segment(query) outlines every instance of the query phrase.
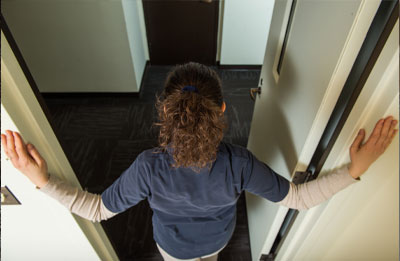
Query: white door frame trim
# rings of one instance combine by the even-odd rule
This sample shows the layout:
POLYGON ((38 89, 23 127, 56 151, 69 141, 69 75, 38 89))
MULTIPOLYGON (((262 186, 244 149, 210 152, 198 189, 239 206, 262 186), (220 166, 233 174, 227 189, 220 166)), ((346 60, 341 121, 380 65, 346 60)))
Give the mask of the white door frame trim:
MULTIPOLYGON (((24 138, 34 144, 38 149, 46 160, 48 167, 50 173, 61 178, 78 187, 82 188, 64 152, 37 99, 20 66, 11 48, 2 31, 1 32, 1 82, 2 86, 1 91, 2 99, 2 103, 24 138)), ((99 223, 93 223, 74 214, 71 214, 74 218, 101 260, 118 260, 118 257, 102 227, 99 223)))

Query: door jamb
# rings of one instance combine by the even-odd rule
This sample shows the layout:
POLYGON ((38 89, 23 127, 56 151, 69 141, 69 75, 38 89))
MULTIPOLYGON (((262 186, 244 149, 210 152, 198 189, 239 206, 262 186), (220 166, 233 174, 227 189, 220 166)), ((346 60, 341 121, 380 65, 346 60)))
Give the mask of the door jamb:
MULTIPOLYGON (((2 103, 22 135, 31 137, 30 141, 40 150, 42 154, 47 160, 49 171, 55 175, 82 189, 73 169, 64 153, 57 137, 48 111, 33 79, 13 39, 6 26, 3 16, 1 14, 1 44, 2 42, 1 73, 2 82, 7 83, 2 85, 2 103)), ((72 213, 72 215, 77 223, 98 255, 101 260, 119 260, 116 253, 100 223, 93 223, 72 213)))

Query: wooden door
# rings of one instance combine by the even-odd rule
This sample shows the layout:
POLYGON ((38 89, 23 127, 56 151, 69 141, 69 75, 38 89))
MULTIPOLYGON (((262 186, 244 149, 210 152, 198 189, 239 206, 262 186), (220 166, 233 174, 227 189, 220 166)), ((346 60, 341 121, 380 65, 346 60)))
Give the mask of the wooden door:
POLYGON ((216 65, 217 40, 219 5, 219 0, 206 1, 182 0, 143 0, 143 4, 147 36, 149 48, 150 63, 153 65, 173 65, 193 61, 208 65, 216 65))

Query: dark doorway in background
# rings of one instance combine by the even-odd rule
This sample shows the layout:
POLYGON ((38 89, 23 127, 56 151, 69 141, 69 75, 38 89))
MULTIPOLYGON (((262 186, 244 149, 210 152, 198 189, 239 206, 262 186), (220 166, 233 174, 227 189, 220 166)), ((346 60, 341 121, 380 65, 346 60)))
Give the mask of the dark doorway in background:
POLYGON ((216 65, 217 40, 218 26, 219 4, 219 0, 214 0, 210 2, 205 1, 181 0, 143 0, 143 5, 150 60, 151 65, 173 65, 193 61, 208 65, 216 65))

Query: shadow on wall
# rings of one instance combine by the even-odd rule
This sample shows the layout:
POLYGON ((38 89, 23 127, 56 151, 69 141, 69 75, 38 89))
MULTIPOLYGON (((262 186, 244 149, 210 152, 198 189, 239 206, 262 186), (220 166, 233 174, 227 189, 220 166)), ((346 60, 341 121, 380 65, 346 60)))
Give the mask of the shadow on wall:
POLYGON ((270 77, 264 77, 264 82, 262 89, 263 100, 261 105, 260 103, 257 109, 262 111, 262 113, 255 113, 254 116, 253 121, 267 122, 267 124, 258 124, 257 127, 252 130, 253 140, 263 140, 263 144, 267 144, 267 149, 260 146, 252 146, 253 153, 263 156, 261 160, 265 162, 273 168, 275 162, 280 161, 279 157, 283 157, 285 164, 290 175, 293 172, 297 162, 298 157, 293 139, 286 115, 282 109, 284 105, 289 103, 291 100, 296 99, 291 92, 295 85, 297 76, 296 71, 293 67, 290 61, 290 56, 286 52, 284 66, 285 74, 292 76, 290 77, 285 77, 285 81, 284 84, 276 83, 271 71, 270 73, 270 77))

